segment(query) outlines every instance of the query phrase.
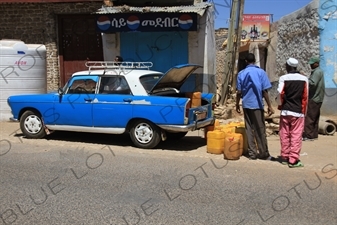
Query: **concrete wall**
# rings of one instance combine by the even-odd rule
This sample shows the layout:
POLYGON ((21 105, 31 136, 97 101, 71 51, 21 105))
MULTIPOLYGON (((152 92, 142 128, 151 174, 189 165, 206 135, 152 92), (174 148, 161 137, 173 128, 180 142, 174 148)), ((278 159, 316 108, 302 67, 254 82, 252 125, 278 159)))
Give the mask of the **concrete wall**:
POLYGON ((102 6, 101 2, 96 3, 88 2, 82 3, 41 3, 33 4, 35 3, 17 4, 0 4, 0 39, 18 39, 23 41, 27 44, 45 44, 47 51, 47 64, 47 91, 56 90, 59 86, 60 81, 59 66, 57 31, 57 15, 60 14, 92 13, 102 6))
POLYGON ((320 66, 324 72, 325 80, 326 92, 322 106, 322 111, 325 114, 337 114, 337 0, 320 0, 319 9, 319 17, 318 21, 320 34, 320 66))
MULTIPOLYGON (((200 91, 214 93, 216 92, 216 84, 215 80, 216 70, 215 37, 214 24, 214 17, 213 8, 211 7, 206 10, 203 16, 199 16, 198 25, 199 26, 197 31, 192 31, 188 33, 188 62, 191 63, 201 65, 204 67, 196 71, 196 76, 191 77, 183 87, 183 90, 190 91, 200 91)), ((120 40, 119 33, 115 34, 102 34, 104 56, 104 60, 109 61, 113 61, 116 55, 120 55, 120 40)))

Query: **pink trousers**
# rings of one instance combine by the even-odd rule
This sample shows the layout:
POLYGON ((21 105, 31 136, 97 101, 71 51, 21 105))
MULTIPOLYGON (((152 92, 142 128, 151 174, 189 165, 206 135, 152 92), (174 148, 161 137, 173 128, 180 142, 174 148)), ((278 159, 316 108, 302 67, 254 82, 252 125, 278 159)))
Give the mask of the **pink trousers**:
POLYGON ((304 128, 304 117, 285 116, 281 116, 280 119, 280 124, 279 131, 281 146, 281 157, 288 160, 291 163, 296 163, 299 159, 299 157, 302 145, 302 135, 304 128))

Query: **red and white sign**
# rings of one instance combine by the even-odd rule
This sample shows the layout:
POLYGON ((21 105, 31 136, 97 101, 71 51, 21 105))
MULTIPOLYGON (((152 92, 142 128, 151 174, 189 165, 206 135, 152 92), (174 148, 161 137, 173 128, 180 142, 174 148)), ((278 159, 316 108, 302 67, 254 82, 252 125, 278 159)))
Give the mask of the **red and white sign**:
POLYGON ((264 41, 268 39, 269 39, 270 27, 270 14, 245 14, 243 15, 242 28, 242 33, 241 38, 242 40, 259 41, 264 41))

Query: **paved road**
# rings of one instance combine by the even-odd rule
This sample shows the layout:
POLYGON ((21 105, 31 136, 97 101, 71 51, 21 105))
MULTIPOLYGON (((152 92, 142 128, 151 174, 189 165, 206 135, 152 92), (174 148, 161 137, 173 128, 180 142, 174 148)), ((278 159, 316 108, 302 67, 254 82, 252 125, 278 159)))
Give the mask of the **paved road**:
MULTIPOLYGON (((20 131, 13 132, 18 129, 18 124, 0 123, 1 128, 0 145, 0 224, 159 224, 199 225, 208 224, 337 224, 337 154, 336 137, 321 136, 317 142, 303 142, 302 160, 305 164, 305 168, 291 169, 276 162, 260 161, 250 161, 243 157, 237 161, 225 161, 221 155, 206 154, 205 141, 195 132, 180 141, 162 144, 159 149, 147 150, 132 148, 128 136, 97 135, 73 133, 55 133, 44 140, 29 140, 22 137, 20 131)), ((270 152, 277 156, 279 149, 279 137, 269 137, 270 152)))

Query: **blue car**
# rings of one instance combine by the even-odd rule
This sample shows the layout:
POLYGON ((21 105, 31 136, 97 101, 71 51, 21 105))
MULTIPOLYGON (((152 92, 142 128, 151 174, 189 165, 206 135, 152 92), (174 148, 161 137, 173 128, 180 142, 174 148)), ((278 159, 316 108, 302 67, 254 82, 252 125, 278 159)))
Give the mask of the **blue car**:
POLYGON ((11 120, 19 121, 22 133, 28 138, 42 138, 54 131, 65 131, 114 134, 121 134, 128 132, 135 146, 142 148, 154 148, 162 141, 169 139, 178 139, 184 137, 188 131, 198 130, 214 123, 214 118, 212 112, 212 100, 214 95, 210 93, 201 93, 200 105, 192 105, 189 93, 180 93, 180 88, 189 76, 201 66, 189 64, 179 65, 172 68, 164 74, 160 72, 150 70, 152 63, 140 62, 126 62, 120 63, 103 61, 101 62, 87 62, 88 70, 74 73, 65 86, 54 93, 10 96, 8 102, 13 114, 11 120))

